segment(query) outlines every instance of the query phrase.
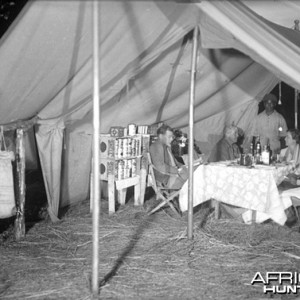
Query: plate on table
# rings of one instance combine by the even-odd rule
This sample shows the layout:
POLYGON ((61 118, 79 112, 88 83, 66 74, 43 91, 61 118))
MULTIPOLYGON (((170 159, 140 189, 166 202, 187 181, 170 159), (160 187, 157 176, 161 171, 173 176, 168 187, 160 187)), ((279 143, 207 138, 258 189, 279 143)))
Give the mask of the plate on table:
POLYGON ((226 166, 229 167, 233 167, 242 168, 246 168, 250 169, 248 168, 253 168, 253 167, 252 165, 246 166, 248 165, 242 165, 236 162, 231 162, 231 163, 226 166))
POLYGON ((274 169, 275 169, 275 166, 259 164, 257 165, 255 165, 254 168, 257 169, 271 169, 269 170, 274 169))
POLYGON ((218 162, 209 162, 208 165, 215 166, 228 166, 232 163, 234 162, 231 161, 222 161, 218 162))
POLYGON ((290 164, 288 164, 284 162, 280 163, 277 163, 273 166, 278 167, 285 167, 289 165, 290 164))

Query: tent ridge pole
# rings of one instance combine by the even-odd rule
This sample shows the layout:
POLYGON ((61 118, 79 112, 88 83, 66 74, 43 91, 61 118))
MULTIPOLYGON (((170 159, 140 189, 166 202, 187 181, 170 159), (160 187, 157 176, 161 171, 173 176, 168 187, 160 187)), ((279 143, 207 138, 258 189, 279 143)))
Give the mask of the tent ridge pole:
POLYGON ((191 66, 191 77, 190 86, 189 109, 189 145, 188 150, 189 158, 188 173, 189 171, 188 190, 188 239, 193 239, 193 194, 194 178, 193 174, 194 170, 193 166, 194 162, 193 156, 194 144, 194 112, 195 90, 195 86, 197 63, 198 38, 199 33, 199 29, 198 25, 194 28, 193 37, 192 55, 191 66))
POLYGON ((99 162, 100 151, 99 147, 100 141, 100 79, 99 60, 100 56, 99 51, 99 34, 100 22, 99 11, 100 5, 99 1, 92 1, 92 12, 93 50, 93 167, 93 196, 93 212, 92 216, 93 222, 93 243, 92 266, 92 291, 93 297, 98 299, 99 291, 99 230, 100 208, 100 181, 99 172, 100 160, 99 162))

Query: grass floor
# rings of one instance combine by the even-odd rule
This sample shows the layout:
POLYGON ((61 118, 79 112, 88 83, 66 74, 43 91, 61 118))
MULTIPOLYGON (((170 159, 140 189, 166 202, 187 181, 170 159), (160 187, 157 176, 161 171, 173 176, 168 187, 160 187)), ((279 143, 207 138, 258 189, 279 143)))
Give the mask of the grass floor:
MULTIPOLYGON (((168 208, 148 217, 144 207, 134 207, 131 201, 110 217, 107 213, 107 201, 102 203, 100 233, 100 269, 101 286, 99 299, 270 299, 296 299, 299 295, 263 295, 262 285, 251 285, 251 281, 256 272, 277 271, 300 271, 300 241, 299 226, 290 228, 272 223, 247 225, 228 219, 215 220, 210 214, 207 206, 195 213, 195 235, 192 241, 186 239, 187 216, 178 219, 168 208)), ((19 242, 14 241, 11 227, 1 234, 6 236, 0 240, 0 299, 91 299, 90 293, 92 246, 92 221, 88 202, 70 208, 60 223, 53 224, 45 220, 35 224, 29 228, 25 239, 19 242)))

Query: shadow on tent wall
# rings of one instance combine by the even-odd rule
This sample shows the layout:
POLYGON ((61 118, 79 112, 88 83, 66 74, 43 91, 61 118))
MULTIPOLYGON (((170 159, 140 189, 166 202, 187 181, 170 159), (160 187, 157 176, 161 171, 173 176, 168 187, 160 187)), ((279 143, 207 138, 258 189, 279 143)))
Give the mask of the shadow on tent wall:
MULTIPOLYGON (((294 103, 294 88, 284 83, 282 83, 282 105, 277 105, 276 110, 283 115, 287 123, 288 128, 290 129, 295 128, 295 124, 294 103)), ((276 85, 274 89, 270 92, 278 97, 279 97, 279 85, 276 85)), ((262 101, 259 105, 259 113, 263 111, 264 107, 262 101)), ((298 113, 298 128, 300 123, 299 124, 300 119, 298 113)), ((299 96, 298 98, 298 106, 299 104, 299 96)))
MULTIPOLYGON (((276 110, 281 114, 282 114, 286 121, 288 129, 292 129, 295 128, 294 97, 294 95, 295 89, 283 82, 282 83, 282 95, 281 100, 282 104, 281 105, 277 105, 276 110)), ((274 94, 275 95, 279 98, 279 85, 277 84, 270 93, 274 94)), ((258 113, 260 113, 264 110, 264 106, 263 102, 259 102, 259 109, 258 113)), ((285 144, 282 140, 282 144, 281 147, 283 148, 287 146, 285 144)), ((299 123, 300 119, 298 113, 298 129, 299 127, 299 123)), ((298 97, 298 106, 299 104, 299 95, 298 97)))

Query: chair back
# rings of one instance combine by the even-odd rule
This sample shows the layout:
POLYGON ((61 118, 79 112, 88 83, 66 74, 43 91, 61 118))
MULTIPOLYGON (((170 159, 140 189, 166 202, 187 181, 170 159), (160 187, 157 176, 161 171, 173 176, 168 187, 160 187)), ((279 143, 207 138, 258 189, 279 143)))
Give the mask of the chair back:
POLYGON ((149 152, 147 153, 148 159, 149 170, 148 179, 148 183, 150 183, 150 184, 154 190, 156 194, 159 191, 156 180, 154 172, 154 168, 151 157, 150 153, 149 152))

